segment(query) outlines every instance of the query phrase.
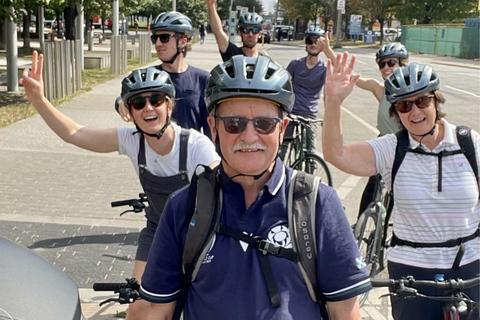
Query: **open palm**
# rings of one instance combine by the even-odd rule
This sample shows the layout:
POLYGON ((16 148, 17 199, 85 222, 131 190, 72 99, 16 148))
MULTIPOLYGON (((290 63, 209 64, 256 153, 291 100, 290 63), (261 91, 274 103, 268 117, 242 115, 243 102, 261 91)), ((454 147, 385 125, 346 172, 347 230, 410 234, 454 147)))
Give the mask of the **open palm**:
POLYGON ((353 70, 355 62, 355 56, 352 56, 349 64, 347 64, 349 53, 344 51, 343 55, 338 54, 336 58, 334 67, 329 59, 327 66, 327 71, 325 87, 325 95, 327 99, 337 98, 343 101, 352 91, 354 87, 360 76, 360 74, 353 74, 353 70))

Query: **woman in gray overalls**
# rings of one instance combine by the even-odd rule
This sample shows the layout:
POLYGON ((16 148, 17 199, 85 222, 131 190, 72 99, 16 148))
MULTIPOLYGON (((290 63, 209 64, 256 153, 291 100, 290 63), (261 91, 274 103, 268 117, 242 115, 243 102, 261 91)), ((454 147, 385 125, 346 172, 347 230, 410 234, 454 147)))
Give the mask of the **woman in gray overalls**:
MULTIPOLYGON (((44 96, 42 77, 43 55, 38 59, 35 51, 32 62, 32 72, 24 74, 22 81, 28 98, 51 129, 62 139, 81 148, 96 152, 117 152, 127 155, 132 161, 150 205, 146 211, 147 224, 140 235, 133 273, 133 277, 140 280, 145 267, 149 249, 167 198, 174 191, 188 184, 198 164, 216 166, 220 158, 216 155, 214 145, 207 137, 194 130, 186 130, 171 122, 171 117, 175 95, 175 90, 167 72, 153 68, 137 69, 123 79, 121 96, 127 107, 135 124, 135 128, 124 127, 105 129, 94 128, 81 126, 52 106, 44 96)), ((139 300, 130 305, 127 319, 143 319, 142 312, 145 308, 143 300, 139 300)))

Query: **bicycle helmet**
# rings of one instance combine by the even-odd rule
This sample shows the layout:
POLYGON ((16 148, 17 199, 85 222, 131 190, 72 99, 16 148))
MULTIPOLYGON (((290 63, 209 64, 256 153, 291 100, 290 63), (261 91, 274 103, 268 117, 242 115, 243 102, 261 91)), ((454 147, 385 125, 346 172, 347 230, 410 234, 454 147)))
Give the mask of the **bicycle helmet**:
POLYGON ((408 52, 403 44, 398 43, 394 43, 392 44, 388 44, 384 45, 377 51, 376 55, 376 59, 377 65, 381 59, 390 58, 396 57, 402 59, 408 59, 409 55, 408 52))
POLYGON ((387 100, 392 104, 402 99, 410 97, 425 92, 438 90, 440 81, 437 75, 431 66, 424 64, 412 63, 405 67, 397 68, 393 72, 385 81, 385 95, 387 100))
POLYGON ((175 98, 175 89, 168 73, 153 67, 148 68, 136 69, 123 79, 122 83, 121 98, 128 107, 128 101, 131 97, 144 92, 165 92, 173 101, 175 98))
POLYGON ((319 27, 311 26, 310 26, 308 30, 305 33, 305 38, 313 36, 321 37, 325 37, 325 31, 319 27))
POLYGON ((206 89, 205 100, 209 112, 211 112, 218 102, 227 98, 242 97, 246 97, 259 98, 271 101, 279 105, 283 111, 290 113, 293 107, 294 97, 292 90, 289 73, 284 69, 268 57, 264 56, 257 57, 247 57, 238 55, 222 64, 217 65, 211 72, 211 76, 206 89))
POLYGON ((172 31, 179 33, 185 33, 189 39, 193 33, 193 29, 191 19, 179 12, 175 11, 171 11, 165 12, 159 14, 151 24, 151 31, 165 30, 172 31))
POLYGON ((240 27, 247 25, 257 26, 261 28, 262 28, 263 20, 262 16, 261 16, 256 13, 251 13, 247 12, 240 15, 238 25, 240 27))

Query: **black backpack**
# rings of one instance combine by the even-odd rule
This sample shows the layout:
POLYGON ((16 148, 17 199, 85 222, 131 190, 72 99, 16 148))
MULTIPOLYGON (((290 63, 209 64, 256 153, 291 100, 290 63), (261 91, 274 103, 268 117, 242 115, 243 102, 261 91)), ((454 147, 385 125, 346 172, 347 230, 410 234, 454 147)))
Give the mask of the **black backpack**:
POLYGON ((316 197, 320 179, 304 172, 294 171, 288 192, 288 222, 292 241, 292 249, 283 248, 258 237, 250 236, 239 231, 219 224, 222 205, 222 192, 219 181, 219 168, 204 167, 205 171, 198 176, 194 175, 189 189, 188 204, 189 225, 182 260, 183 270, 182 287, 178 296, 173 319, 179 319, 187 299, 190 286, 196 277, 203 260, 209 249, 215 233, 222 233, 245 242, 260 251, 260 260, 266 281, 272 306, 277 307, 281 304, 271 270, 266 273, 265 268, 269 269, 269 260, 266 254, 272 254, 295 261, 300 269, 310 295, 313 301, 319 304, 323 320, 328 318, 325 298, 318 285, 316 274, 316 248, 312 248, 313 241, 307 242, 303 240, 307 235, 308 239, 315 239, 312 215, 316 213, 316 197))

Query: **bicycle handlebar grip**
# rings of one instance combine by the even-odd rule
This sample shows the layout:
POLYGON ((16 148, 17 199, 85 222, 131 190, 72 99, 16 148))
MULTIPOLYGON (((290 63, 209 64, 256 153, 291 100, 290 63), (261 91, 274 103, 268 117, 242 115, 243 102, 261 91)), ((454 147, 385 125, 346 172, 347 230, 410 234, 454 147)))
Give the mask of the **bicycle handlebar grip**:
POLYGON ((120 290, 126 284, 122 283, 94 283, 93 286, 93 290, 96 291, 113 291, 120 290))
POLYGON ((130 199, 128 200, 124 200, 111 202, 111 207, 116 207, 120 206, 131 205, 135 199, 130 199))
POLYGON ((370 279, 370 280, 372 287, 388 287, 395 284, 395 280, 391 279, 370 279))

